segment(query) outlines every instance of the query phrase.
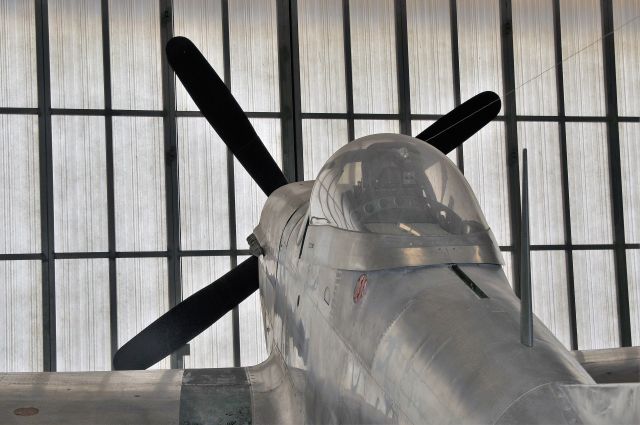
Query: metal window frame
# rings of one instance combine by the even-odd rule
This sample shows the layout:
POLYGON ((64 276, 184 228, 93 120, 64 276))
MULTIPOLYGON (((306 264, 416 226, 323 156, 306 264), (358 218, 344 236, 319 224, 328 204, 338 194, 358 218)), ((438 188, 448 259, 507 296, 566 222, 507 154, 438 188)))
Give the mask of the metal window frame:
MULTIPOLYGON (((0 107, 0 114, 23 115, 38 115, 41 224, 41 248, 39 253, 16 253, 0 254, 0 261, 42 260, 43 367, 44 371, 56 371, 56 361, 55 259, 106 258, 109 262, 109 279, 111 352, 116 352, 118 343, 117 311, 116 258, 167 258, 170 304, 174 305, 182 298, 180 262, 182 258, 200 256, 225 256, 235 267, 238 256, 250 255, 249 251, 237 248, 236 231, 234 165, 233 157, 228 151, 227 160, 230 248, 221 250, 180 250, 179 185, 176 124, 179 117, 202 117, 200 111, 178 111, 175 104, 175 80, 163 54, 161 69, 163 85, 163 106, 161 110, 112 110, 109 23, 109 0, 101 0, 104 91, 104 109, 52 108, 49 53, 48 0, 33 0, 35 5, 36 52, 38 97, 38 108, 0 107), (54 243, 53 171, 51 121, 53 115, 105 116, 105 126, 108 230, 108 250, 104 252, 55 252, 54 243), (114 116, 141 116, 162 117, 167 168, 165 184, 167 200, 167 251, 119 252, 115 244, 114 177, 112 121, 114 116)), ((512 244, 500 249, 513 254, 515 281, 519 264, 518 245, 519 206, 517 122, 558 122, 562 173, 561 178, 565 240, 563 244, 531 246, 532 250, 564 251, 566 258, 571 347, 578 349, 573 261, 573 252, 577 250, 606 250, 614 252, 620 340, 622 346, 631 345, 626 249, 640 249, 640 243, 625 243, 619 133, 619 123, 624 122, 640 122, 640 117, 619 116, 617 106, 614 29, 612 0, 600 0, 602 26, 606 114, 602 116, 566 116, 564 106, 561 23, 559 0, 552 0, 558 112, 555 116, 517 115, 514 96, 505 96, 505 114, 496 119, 505 122, 509 181, 509 192, 512 244), (606 124, 614 241, 610 244, 572 244, 566 144, 566 124, 570 122, 600 122, 606 124)), ((287 178, 300 181, 303 177, 302 119, 343 119, 347 121, 349 141, 354 138, 355 119, 398 120, 402 133, 410 134, 412 120, 441 118, 441 114, 412 114, 410 99, 406 0, 393 0, 398 74, 398 114, 354 113, 349 0, 342 0, 346 98, 346 112, 313 113, 301 111, 297 0, 276 0, 277 9, 281 105, 279 112, 247 112, 248 117, 281 119, 283 163, 287 178)), ((511 28, 511 0, 497 0, 500 6, 502 71, 505 94, 511 93, 515 86, 513 42, 511 28)), ((457 0, 449 0, 454 105, 460 105, 460 78, 458 40, 457 0)), ((223 13, 223 54, 226 84, 231 85, 228 0, 220 0, 223 13)), ((165 43, 173 35, 172 0, 159 0, 161 42, 165 43)), ((239 312, 237 307, 232 315, 234 364, 240 366, 239 312)), ((183 367, 182 354, 172 356, 171 367, 183 367)), ((464 169, 464 152, 462 147, 457 149, 459 168, 464 169)))

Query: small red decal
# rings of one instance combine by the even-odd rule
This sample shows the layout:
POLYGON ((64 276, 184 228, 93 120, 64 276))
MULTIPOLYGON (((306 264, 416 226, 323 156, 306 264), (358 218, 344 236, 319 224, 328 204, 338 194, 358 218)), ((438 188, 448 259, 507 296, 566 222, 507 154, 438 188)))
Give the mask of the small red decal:
POLYGON ((358 303, 363 297, 365 295, 368 281, 367 276, 366 274, 362 274, 358 279, 356 286, 354 291, 353 298, 354 303, 358 303))

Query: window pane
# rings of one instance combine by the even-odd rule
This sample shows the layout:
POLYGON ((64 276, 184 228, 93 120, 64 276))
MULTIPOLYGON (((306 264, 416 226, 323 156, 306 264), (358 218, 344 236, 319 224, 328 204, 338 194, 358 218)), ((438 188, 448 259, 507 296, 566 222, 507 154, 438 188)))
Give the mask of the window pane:
POLYGON ((516 107, 519 115, 557 115, 556 75, 553 18, 553 9, 552 2, 547 0, 512 0, 513 36, 516 96, 516 107))
POLYGON ((342 0, 299 0, 297 4, 298 10, 298 26, 301 104, 302 112, 346 112, 345 57, 342 6, 342 0))
POLYGON ((640 2, 636 0, 613 0, 613 9, 615 34, 614 39, 615 43, 617 90, 619 114, 623 116, 640 116, 640 80, 637 73, 640 68, 640 18, 640 2))
POLYGON ((107 259, 74 259, 72 260, 56 260, 56 349, 57 353, 56 371, 80 371, 111 370, 110 323, 109 268, 107 259))
POLYGON ((630 315, 631 323, 632 345, 635 346, 640 346, 640 250, 627 250, 626 252, 628 275, 628 280, 630 315))
POLYGON ((139 109, 156 110, 161 109, 162 84, 160 67, 161 53, 164 49, 160 42, 160 19, 159 2, 155 0, 141 0, 126 2, 115 0, 109 0, 110 48, 112 100, 114 109, 139 109))
MULTIPOLYGON (((519 150, 526 148, 528 152, 530 231, 532 244, 564 244, 564 224, 561 175, 562 169, 560 158, 560 145, 558 139, 558 125, 554 123, 542 122, 521 122, 517 124, 518 132, 519 150)), ((520 161, 522 164, 522 156, 520 152, 520 161)))
MULTIPOLYGON (((263 320, 261 301, 259 291, 256 291, 239 305, 239 319, 240 349, 241 365, 244 366, 256 365, 267 359, 268 355, 266 348, 266 344, 263 320)), ((238 264, 246 259, 249 257, 238 257, 238 264)))
POLYGON ((464 160, 465 176, 475 193, 486 219, 500 246, 510 245, 511 241, 509 218, 509 205, 506 162, 504 127, 504 122, 491 122, 467 141, 464 146, 464 160))
POLYGON ((55 108, 104 108, 104 100, 101 6, 100 0, 53 0, 48 2, 49 20, 49 34, 51 85, 51 105, 55 108))
POLYGON ((551 331, 564 345, 567 349, 571 349, 571 344, 568 294, 567 290, 566 257, 564 251, 531 251, 531 277, 533 301, 533 312, 551 331))
POLYGON ((454 108, 452 55, 449 2, 437 0, 407 0, 407 22, 410 84, 411 90, 411 112, 415 114, 444 114, 454 108))
POLYGON ((42 287, 41 279, 42 275, 40 261, 0 261, 0 317, 0 372, 35 372, 43 370, 42 287))
POLYGON ((347 120, 325 120, 307 119, 302 121, 303 152, 304 158, 304 170, 305 180, 314 180, 321 168, 329 157, 337 150, 348 142, 347 120))
POLYGON ((352 63, 354 112, 359 113, 398 113, 398 107, 395 28, 394 5, 392 0, 350 0, 350 7, 351 51, 352 63))
POLYGON ((579 350, 619 347, 618 309, 616 295, 616 289, 613 251, 591 251, 574 251, 573 255, 574 263, 576 310, 578 345, 579 350))
MULTIPOLYGON (((210 327, 190 342, 190 355, 184 357, 184 368, 223 367, 233 367, 232 313, 229 312, 210 327)), ((230 261, 228 257, 191 257, 182 259, 182 294, 185 299, 217 279, 229 271, 230 261)))
POLYGON ((121 251, 133 251, 166 250, 165 161, 162 132, 162 123, 160 118, 144 117, 114 117, 113 122, 115 212, 117 249, 121 251))
POLYGON ((513 256, 511 252, 506 251, 502 251, 501 253, 503 257, 505 264, 503 264, 503 270, 512 288, 513 288, 514 283, 513 268, 513 256))
POLYGON ((640 163, 640 146, 638 143, 640 140, 640 123, 621 123, 619 128, 622 181, 623 206, 625 225, 625 238, 627 243, 640 243, 640 170, 637 168, 640 163))
POLYGON ((354 120, 354 134, 356 139, 362 137, 379 133, 393 133, 397 134, 400 133, 399 126, 399 122, 395 120, 354 120))
MULTIPOLYGON (((117 290, 118 344, 119 348, 169 309, 168 292, 167 258, 118 258, 116 262, 117 290)), ((165 368, 170 368, 169 356, 148 369, 165 368)))
POLYGON ((0 188, 0 253, 31 253, 40 251, 41 238, 40 231, 40 195, 39 172, 38 127, 36 116, 22 115, 0 115, 0 179, 1 183, 0 188))
POLYGON ((37 107, 37 76, 36 53, 35 6, 34 0, 3 0, 0 4, 0 76, 0 107, 37 107))
POLYGON ((54 192, 55 248, 57 252, 108 251, 105 136, 104 117, 53 116, 52 121, 54 192))
POLYGON ((612 230, 607 142, 605 125, 600 123, 566 123, 569 187, 572 237, 573 243, 579 244, 594 243, 612 243, 612 230))
POLYGON ((459 57, 461 94, 462 102, 483 91, 490 90, 496 92, 502 99, 502 79, 499 5, 498 1, 458 0, 457 4, 459 41, 459 57))
POLYGON ((278 111, 280 102, 279 97, 279 82, 277 32, 276 0, 238 0, 229 3, 230 58, 231 62, 231 87, 233 94, 244 111, 278 111))
POLYGON ((560 4, 564 90, 565 108, 567 115, 605 115, 604 100, 602 54, 600 0, 562 0, 560 4))
POLYGON ((178 118, 179 170, 181 230, 181 246, 183 250, 229 249, 229 224, 227 166, 227 148, 204 118, 178 118))
MULTIPOLYGON (((240 249, 249 249, 246 239, 252 232, 259 222, 261 212, 267 197, 244 169, 237 160, 234 160, 235 191, 236 225, 237 247, 240 249)), ((277 164, 282 168, 281 127, 280 119, 250 119, 251 123, 254 127, 258 135, 277 164)))
MULTIPOLYGON (((209 62, 220 77, 224 82, 222 18, 221 1, 197 0, 173 0, 173 10, 174 36, 186 36, 195 44, 209 62)), ((176 101, 178 110, 199 110, 184 88, 181 82, 175 77, 176 87, 176 101)))

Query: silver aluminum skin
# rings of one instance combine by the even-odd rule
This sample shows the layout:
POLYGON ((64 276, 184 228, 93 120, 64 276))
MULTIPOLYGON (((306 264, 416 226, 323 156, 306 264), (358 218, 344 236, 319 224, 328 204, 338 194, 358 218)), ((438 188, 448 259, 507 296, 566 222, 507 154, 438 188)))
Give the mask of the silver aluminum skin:
MULTIPOLYGON (((280 357, 294 388, 304 423, 399 423, 424 424, 493 423, 640 423, 640 390, 637 384, 599 386, 571 354, 536 317, 533 348, 520 344, 520 302, 512 290, 501 267, 502 260, 492 235, 473 248, 454 251, 449 247, 426 246, 403 250, 374 235, 351 235, 329 227, 309 225, 309 204, 314 182, 302 182, 281 187, 269 197, 254 233, 265 252, 260 258, 260 287, 268 348, 272 357, 280 357), (452 268, 454 264, 487 295, 479 298, 452 268), (363 296, 355 302, 356 287, 365 275, 367 283, 363 296)), ((407 136, 383 135, 389 140, 407 141, 407 136)))

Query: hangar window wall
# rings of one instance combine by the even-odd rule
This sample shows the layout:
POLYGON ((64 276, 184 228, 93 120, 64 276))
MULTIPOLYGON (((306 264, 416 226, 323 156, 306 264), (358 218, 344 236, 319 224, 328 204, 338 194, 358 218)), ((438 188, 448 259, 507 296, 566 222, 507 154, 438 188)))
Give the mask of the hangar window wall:
MULTIPOLYGON (((111 355, 118 347, 171 306, 223 274, 249 255, 245 238, 257 222, 265 197, 224 147, 167 66, 162 47, 173 34, 191 37, 229 86, 278 163, 291 179, 312 179, 328 156, 347 141, 374 132, 416 133, 466 99, 483 90, 495 90, 504 100, 500 116, 450 156, 466 174, 504 252, 509 279, 518 282, 519 150, 529 148, 534 310, 568 348, 579 349, 640 345, 640 111, 640 1, 636 0, 223 0, 5 0, 0 5, 0 226, 0 370, 109 370, 111 355)), ((179 352, 156 367, 208 367, 257 363, 266 357, 259 300, 255 294, 179 352)))

